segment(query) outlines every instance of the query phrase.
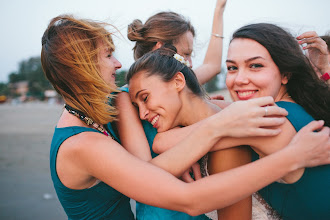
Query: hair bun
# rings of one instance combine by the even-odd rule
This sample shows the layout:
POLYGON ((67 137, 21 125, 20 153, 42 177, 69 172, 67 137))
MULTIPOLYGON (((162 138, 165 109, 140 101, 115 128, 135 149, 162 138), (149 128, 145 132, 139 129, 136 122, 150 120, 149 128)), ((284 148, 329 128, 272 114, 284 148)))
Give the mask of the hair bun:
POLYGON ((128 29, 127 34, 128 39, 132 41, 140 41, 144 40, 143 36, 142 35, 143 24, 140 19, 135 19, 132 23, 128 25, 128 29))

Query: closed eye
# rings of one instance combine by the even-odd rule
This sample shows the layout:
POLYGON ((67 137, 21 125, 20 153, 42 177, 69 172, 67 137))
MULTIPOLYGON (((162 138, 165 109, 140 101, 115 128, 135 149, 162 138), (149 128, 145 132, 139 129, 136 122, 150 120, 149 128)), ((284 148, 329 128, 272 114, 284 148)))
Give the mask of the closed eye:
POLYGON ((147 95, 143 98, 143 102, 147 102, 148 98, 148 95, 147 95))

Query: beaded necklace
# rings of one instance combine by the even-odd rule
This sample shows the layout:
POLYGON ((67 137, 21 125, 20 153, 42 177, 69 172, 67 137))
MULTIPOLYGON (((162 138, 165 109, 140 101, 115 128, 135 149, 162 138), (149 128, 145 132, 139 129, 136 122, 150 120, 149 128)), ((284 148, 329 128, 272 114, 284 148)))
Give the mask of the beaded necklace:
POLYGON ((103 126, 98 124, 95 122, 90 118, 86 116, 80 111, 73 108, 67 104, 64 105, 64 106, 67 111, 77 117, 83 121, 89 126, 91 125, 94 128, 98 130, 104 134, 105 135, 114 139, 114 138, 103 126))

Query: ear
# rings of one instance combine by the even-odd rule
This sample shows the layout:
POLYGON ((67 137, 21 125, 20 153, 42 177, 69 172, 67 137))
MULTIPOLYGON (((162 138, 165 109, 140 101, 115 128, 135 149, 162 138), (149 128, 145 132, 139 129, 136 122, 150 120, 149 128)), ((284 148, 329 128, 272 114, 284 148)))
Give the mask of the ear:
POLYGON ((162 42, 157 42, 155 46, 154 45, 153 50, 155 50, 160 48, 165 44, 162 42))
POLYGON ((281 81, 282 85, 286 85, 288 82, 291 74, 289 73, 284 73, 282 76, 282 77, 281 81))
POLYGON ((172 78, 173 84, 174 85, 176 90, 180 92, 181 91, 183 90, 186 84, 186 81, 184 76, 183 73, 179 72, 177 72, 175 76, 172 78))

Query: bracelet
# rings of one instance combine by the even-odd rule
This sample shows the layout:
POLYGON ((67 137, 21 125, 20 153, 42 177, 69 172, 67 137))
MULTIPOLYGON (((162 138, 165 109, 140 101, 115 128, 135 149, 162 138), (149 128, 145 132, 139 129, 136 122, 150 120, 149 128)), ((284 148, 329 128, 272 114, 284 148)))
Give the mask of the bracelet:
POLYGON ((328 81, 330 78, 330 77, 329 73, 324 73, 320 78, 325 81, 328 81))
POLYGON ((214 33, 212 33, 212 35, 218 38, 222 38, 223 40, 224 36, 214 33))

